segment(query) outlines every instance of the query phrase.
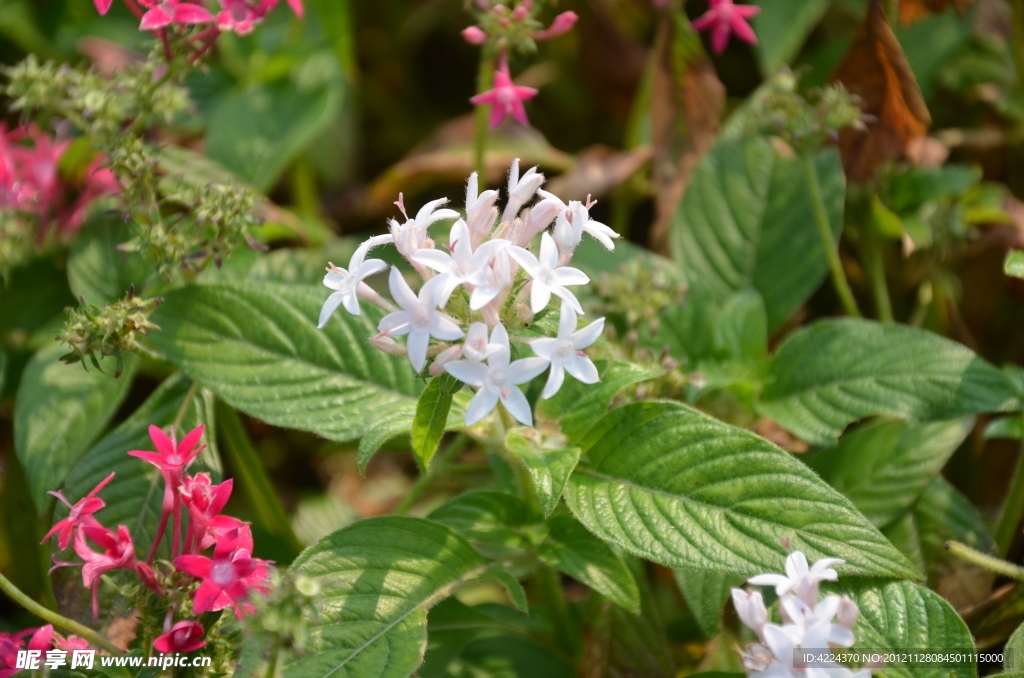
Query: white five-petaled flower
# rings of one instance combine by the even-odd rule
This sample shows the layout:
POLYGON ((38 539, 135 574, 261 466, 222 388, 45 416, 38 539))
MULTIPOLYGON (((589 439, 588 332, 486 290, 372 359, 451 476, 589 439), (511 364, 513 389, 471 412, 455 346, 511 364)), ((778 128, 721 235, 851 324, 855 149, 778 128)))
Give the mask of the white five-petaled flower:
POLYGON ((469 281, 474 287, 470 297, 470 306, 472 310, 479 310, 496 298, 507 288, 511 285, 513 279, 512 264, 509 255, 510 242, 503 239, 494 239, 487 242, 501 243, 492 253, 492 257, 489 263, 478 270, 471 280, 469 281))
POLYGON ((619 234, 606 225, 590 219, 589 210, 595 203, 588 198, 588 202, 571 201, 567 204, 556 196, 544 190, 538 190, 537 193, 546 201, 554 201, 560 206, 561 210, 556 221, 555 232, 555 239, 560 251, 563 255, 571 253, 579 243, 584 232, 588 233, 599 241, 607 250, 614 250, 613 238, 618 238, 619 234))
POLYGON ((533 167, 525 172, 521 178, 519 174, 519 159, 515 158, 511 164, 508 181, 508 193, 506 205, 501 218, 502 222, 509 222, 516 217, 520 210, 535 194, 540 185, 544 183, 545 179, 544 175, 536 172, 537 168, 533 167))
POLYGON ((843 559, 828 558, 817 561, 813 566, 809 567, 805 555, 799 551, 795 551, 788 556, 785 562, 786 575, 776 574, 763 574, 752 577, 747 580, 749 584, 774 586, 777 594, 781 596, 786 593, 791 592, 807 604, 812 606, 816 604, 818 599, 819 583, 823 581, 836 581, 839 577, 833 566, 844 563, 843 559))
POLYGON ((552 293, 568 302, 577 313, 583 315, 583 310, 575 296, 565 287, 569 285, 582 285, 588 283, 590 279, 586 274, 575 268, 558 266, 559 257, 556 245, 551 236, 545 232, 542 236, 539 258, 526 249, 516 246, 509 247, 508 252, 532 278, 531 301, 531 310, 537 314, 549 304, 552 293))
POLYGON ((470 174, 467 184, 466 195, 466 220, 474 248, 490 234, 498 215, 498 211, 494 204, 499 194, 497 190, 486 190, 478 195, 478 181, 477 172, 470 174))
POLYGON ((363 279, 388 267, 384 261, 376 259, 364 260, 370 248, 381 242, 381 237, 369 239, 358 247, 351 257, 348 269, 340 268, 331 264, 323 282, 325 286, 336 291, 328 297, 322 308, 318 323, 318 329, 322 329, 339 306, 343 304, 348 312, 357 316, 361 313, 357 294, 358 286, 363 279))
POLYGON ((576 332, 577 315, 569 302, 562 301, 558 333, 556 337, 544 337, 533 340, 530 345, 534 353, 550 362, 551 368, 548 379, 541 397, 546 399, 552 397, 561 387, 564 380, 564 373, 567 372, 582 383, 591 384, 599 382, 599 376, 596 368, 590 358, 581 350, 593 344, 603 332, 604 317, 576 332))
POLYGON ((819 601, 812 607, 795 596, 786 594, 779 599, 783 619, 790 625, 795 625, 809 642, 825 642, 820 645, 805 645, 805 647, 826 648, 830 643, 845 647, 853 646, 855 639, 850 628, 832 622, 840 608, 840 596, 830 595, 819 601))
POLYGON ((427 233, 429 226, 438 221, 442 220, 459 218, 459 214, 455 210, 438 208, 447 203, 447 199, 443 198, 426 203, 418 212, 414 219, 409 219, 404 207, 404 201, 401 193, 396 203, 406 218, 405 222, 401 224, 393 218, 388 221, 390 233, 396 248, 402 255, 408 258, 416 251, 424 248, 427 240, 427 233))
MULTIPOLYGON (((460 285, 471 283, 476 279, 480 271, 489 264, 495 253, 507 246, 508 242, 500 239, 484 242, 474 251, 466 221, 459 219, 452 227, 450 234, 449 253, 438 249, 421 249, 411 254, 410 259, 448 276, 446 284, 440 298, 439 305, 444 305, 454 290, 460 285)), ((491 299, 472 307, 475 311, 491 299)))
POLYGON ((409 361, 418 373, 424 366, 429 340, 431 336, 441 340, 450 341, 463 337, 464 333, 453 320, 437 309, 446 280, 444 275, 436 276, 423 285, 418 295, 414 293, 406 282, 397 267, 392 267, 389 280, 389 285, 392 296, 403 310, 390 313, 381 320, 378 326, 379 331, 388 336, 400 336, 408 334, 407 345, 409 361))
POLYGON ((469 327, 462 348, 462 357, 471 362, 482 362, 503 349, 501 344, 491 342, 488 337, 488 329, 485 323, 475 322, 469 327))
POLYGON ((445 369, 454 377, 478 390, 467 408, 465 423, 470 426, 480 421, 491 412, 500 400, 508 411, 519 421, 528 426, 533 425, 532 414, 528 401, 518 386, 531 380, 547 368, 547 361, 541 358, 525 358, 510 363, 511 355, 508 336, 503 325, 497 324, 491 333, 490 344, 497 345, 498 349, 489 355, 486 363, 461 360, 446 364, 445 369))

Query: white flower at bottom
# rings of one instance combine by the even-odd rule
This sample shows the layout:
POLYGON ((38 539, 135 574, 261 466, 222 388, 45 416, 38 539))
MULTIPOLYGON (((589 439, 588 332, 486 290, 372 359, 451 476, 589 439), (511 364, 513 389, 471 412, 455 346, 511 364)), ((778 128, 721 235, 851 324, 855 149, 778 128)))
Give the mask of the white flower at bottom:
POLYGON ((418 373, 425 363, 430 336, 447 341, 463 338, 464 334, 457 324, 437 309, 441 294, 447 281, 445 275, 436 276, 423 285, 418 295, 414 293, 406 282, 397 267, 392 267, 389 280, 389 285, 393 298, 403 310, 390 313, 381 320, 377 329, 387 336, 400 336, 408 334, 407 346, 410 363, 418 373))
POLYGON ((531 310, 537 314, 549 304, 552 293, 568 302, 577 313, 582 315, 583 311, 577 299, 565 286, 570 285, 582 285, 591 281, 586 274, 575 268, 558 266, 559 257, 557 247, 549 233, 545 232, 542 236, 539 257, 524 248, 513 246, 508 248, 508 254, 517 261, 532 279, 531 300, 531 310))
POLYGON ((454 377, 478 390, 467 408, 465 423, 469 426, 480 421, 491 412, 500 400, 507 410, 521 423, 531 426, 533 422, 531 409, 525 395, 518 387, 542 373, 547 366, 547 361, 541 358, 526 358, 510 363, 511 356, 507 332, 502 324, 497 324, 492 331, 490 345, 497 345, 498 349, 487 358, 487 364, 463 360, 448 363, 444 368, 454 377))
POLYGON ((387 265, 384 261, 376 259, 364 260, 370 248, 377 244, 381 238, 371 238, 359 246, 352 255, 347 270, 332 265, 323 282, 325 286, 336 291, 328 297, 321 310, 318 323, 318 329, 322 329, 339 306, 343 304, 350 314, 357 315, 361 314, 357 293, 359 283, 365 278, 385 269, 387 265))
POLYGON ((577 323, 577 315, 570 303, 563 300, 557 336, 534 339, 530 344, 532 351, 552 364, 551 369, 542 397, 546 399, 555 395, 564 381, 564 373, 567 372, 582 383, 592 384, 599 382, 599 375, 592 361, 582 350, 593 344, 603 332, 604 318, 599 319, 579 331, 575 331, 577 323))

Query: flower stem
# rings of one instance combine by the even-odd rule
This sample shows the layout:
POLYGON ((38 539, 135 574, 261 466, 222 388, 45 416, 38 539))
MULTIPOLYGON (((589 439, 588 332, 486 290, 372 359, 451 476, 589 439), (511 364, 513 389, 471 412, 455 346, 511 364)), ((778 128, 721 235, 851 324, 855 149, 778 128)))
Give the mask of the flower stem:
POLYGON ((81 637, 96 646, 116 655, 120 655, 124 652, 94 630, 42 606, 20 590, 0 573, 0 589, 14 601, 36 616, 58 628, 81 637))
POLYGON ((571 617, 558 574, 551 566, 543 563, 538 566, 537 576, 543 598, 546 602, 552 618, 552 624, 555 630, 557 644, 560 649, 568 654, 570 658, 574 658, 578 655, 580 648, 578 635, 572 631, 576 626, 571 617))
POLYGON ((459 433, 440 456, 434 459, 428 471, 421 474, 407 494, 393 511, 393 515, 405 515, 415 503, 441 474, 448 471, 449 464, 466 446, 470 438, 464 433, 459 433))
MULTIPOLYGON (((486 189, 485 155, 488 132, 488 107, 480 105, 475 108, 474 153, 473 166, 478 175, 478 190, 481 192, 486 189)), ((478 94, 485 92, 490 89, 494 71, 493 50, 486 45, 481 50, 481 56, 478 70, 476 90, 478 94)))
POLYGON ((854 317, 862 317, 846 278, 838 252, 838 246, 833 235, 823 200, 821 189, 812 154, 804 154, 802 159, 815 215, 815 220, 828 260, 834 286, 847 313, 854 317))
POLYGON ((1000 554, 1004 556, 1008 553, 1013 540, 1017 533, 1021 518, 1024 513, 1024 444, 1022 444, 1020 458, 1009 488, 997 525, 994 532, 994 537, 1000 554))
POLYGON ((864 252, 865 264, 871 283, 878 319, 884 323, 892 323, 894 319, 888 290, 880 240, 873 224, 867 223, 864 229, 864 252))
POLYGON ((1000 574, 1019 581, 1024 581, 1024 568, 1004 560, 987 555, 955 540, 945 543, 945 548, 953 555, 993 572, 1000 574))

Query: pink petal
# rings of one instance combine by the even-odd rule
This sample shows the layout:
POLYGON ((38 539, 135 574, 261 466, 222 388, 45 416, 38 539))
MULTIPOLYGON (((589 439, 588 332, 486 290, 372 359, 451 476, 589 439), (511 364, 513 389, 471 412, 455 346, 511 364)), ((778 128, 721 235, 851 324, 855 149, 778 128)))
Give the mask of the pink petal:
POLYGON ((750 18, 756 16, 760 13, 761 7, 754 5, 734 5, 733 11, 735 15, 746 18, 750 18))
POLYGON ((540 92, 536 89, 530 87, 513 85, 513 88, 517 97, 521 100, 527 100, 536 96, 540 92))
POLYGON ((712 30, 712 47, 716 54, 722 54, 728 44, 730 33, 729 25, 726 23, 717 23, 712 30))
POLYGON ((194 603, 194 613, 198 615, 211 609, 221 592, 221 587, 216 584, 211 580, 207 579, 202 584, 195 594, 194 603))
MULTIPOLYGON (((142 18, 140 25, 140 30, 154 30, 166 27, 172 23, 173 19, 159 7, 155 7, 145 13, 142 18)), ((151 436, 152 434, 152 429, 157 427, 151 426, 151 436)))
POLYGON ((509 112, 516 121, 525 126, 529 124, 525 108, 520 100, 515 100, 509 107, 509 112))
POLYGON ((204 432, 205 426, 201 425, 200 426, 188 433, 178 446, 178 451, 183 457, 188 458, 196 445, 201 438, 204 432))
POLYGON ((87 494, 87 497, 94 497, 100 491, 115 477, 116 473, 112 473, 99 483, 92 491, 87 494))
MULTIPOLYGON (((148 432, 153 443, 159 453, 166 456, 174 453, 175 449, 171 440, 162 429, 154 425, 150 425, 148 432)), ((170 23, 170 17, 167 22, 170 23)))
POLYGON ((162 469, 164 462, 163 457, 159 454, 147 451, 129 451, 127 455, 133 456, 148 462, 157 467, 162 469))
POLYGON ((491 111, 489 124, 491 128, 495 128, 499 126, 504 119, 507 112, 507 106, 496 102, 493 106, 491 111))
POLYGON ((101 15, 106 15, 111 7, 113 0, 94 0, 95 7, 101 15))
MULTIPOLYGON (((50 537, 64 529, 65 527, 69 528, 69 533, 72 526, 69 518, 65 518, 54 525, 51 530, 47 533, 41 541, 40 544, 45 543, 50 537)), ((61 547, 62 551, 66 546, 66 544, 61 547)))
POLYGON ((208 578, 212 564, 212 561, 207 557, 195 555, 183 555, 175 558, 172 562, 175 568, 180 571, 198 578, 203 579, 208 578))
POLYGON ((492 89, 474 96, 470 98, 470 102, 475 105, 482 105, 495 103, 497 99, 497 91, 492 89))
POLYGON ((733 33, 742 40, 750 44, 757 44, 758 40, 756 35, 752 29, 741 16, 734 16, 730 22, 733 33))
POLYGON ((304 17, 304 8, 301 0, 287 0, 288 4, 296 15, 300 19, 304 17))
POLYGON ((707 29, 716 23, 717 16, 717 12, 710 10, 700 17, 694 20, 691 24, 693 30, 702 31, 707 29))
POLYGON ((213 21, 213 17, 208 10, 201 6, 189 3, 181 3, 175 7, 174 19, 175 23, 192 24, 205 23, 213 21))

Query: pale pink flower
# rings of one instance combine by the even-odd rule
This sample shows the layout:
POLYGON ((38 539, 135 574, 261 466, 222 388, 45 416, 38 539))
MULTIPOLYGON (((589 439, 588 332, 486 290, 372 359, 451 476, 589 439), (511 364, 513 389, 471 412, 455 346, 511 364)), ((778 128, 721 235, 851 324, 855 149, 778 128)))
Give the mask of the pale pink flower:
POLYGON ((722 54, 729 40, 729 36, 733 34, 748 43, 756 45, 758 41, 756 35, 746 20, 755 16, 760 13, 760 7, 749 5, 737 5, 731 0, 711 0, 711 5, 706 13, 692 22, 692 27, 699 31, 710 30, 712 47, 717 54, 722 54))
POLYGON ((507 115, 511 115, 519 124, 529 125, 523 101, 536 97, 538 90, 528 87, 515 85, 512 80, 506 63, 494 72, 494 88, 470 98, 471 103, 478 106, 488 104, 492 106, 490 117, 490 127, 497 127, 507 115))

